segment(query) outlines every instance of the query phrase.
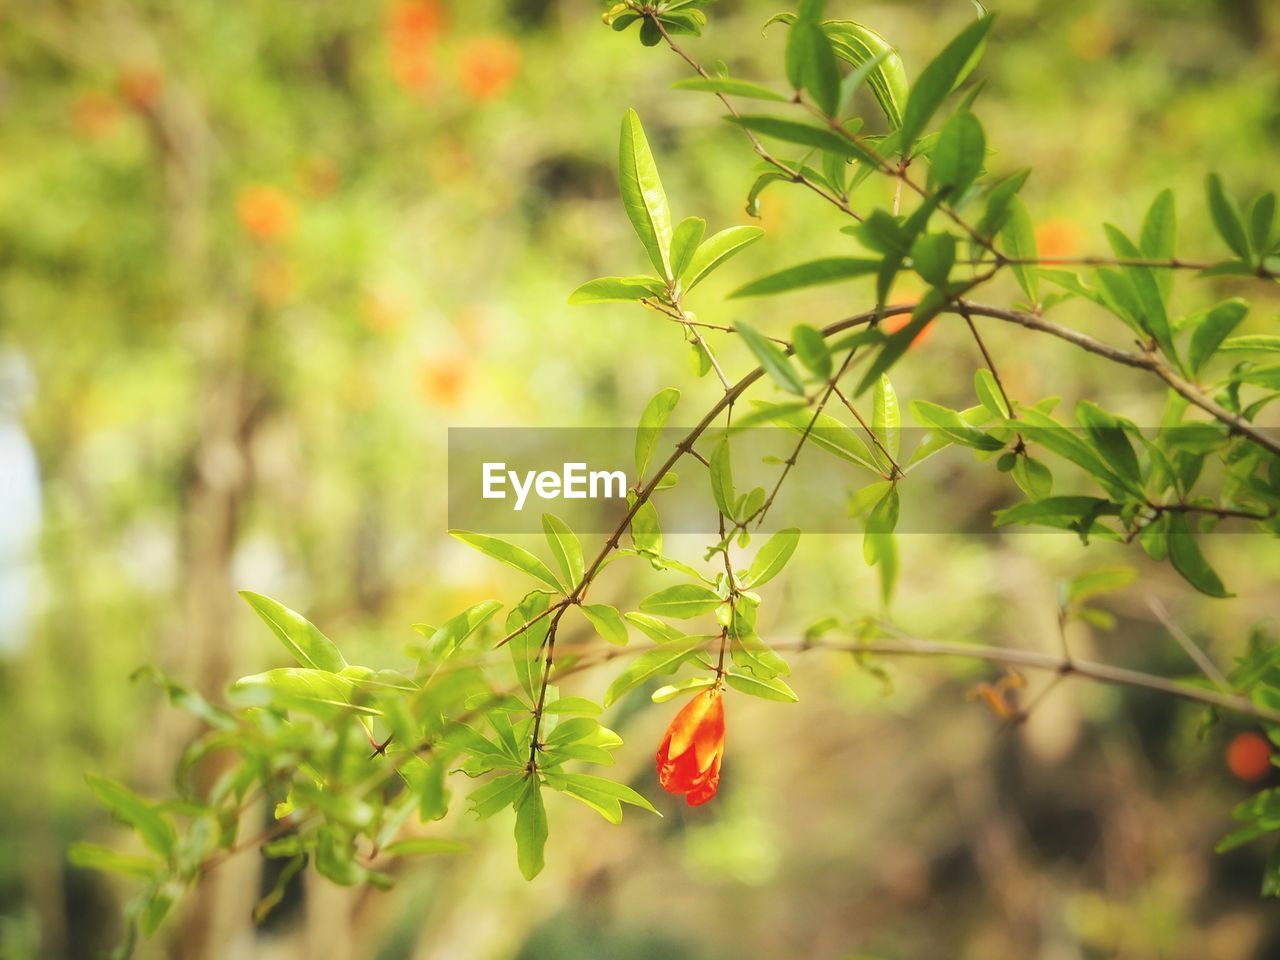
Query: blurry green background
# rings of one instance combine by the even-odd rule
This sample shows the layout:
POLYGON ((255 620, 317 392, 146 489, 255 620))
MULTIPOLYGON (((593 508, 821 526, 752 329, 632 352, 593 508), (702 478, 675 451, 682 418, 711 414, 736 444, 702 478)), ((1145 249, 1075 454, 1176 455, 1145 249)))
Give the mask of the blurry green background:
MULTIPOLYGON (((126 885, 67 867, 63 850, 74 838, 131 843, 92 803, 81 775, 94 770, 163 796, 175 754, 196 728, 129 673, 151 662, 215 697, 230 679, 280 662, 279 648, 234 595, 249 586, 305 612, 358 662, 396 664, 415 620, 436 620, 483 596, 515 597, 515 581, 445 537, 444 444, 448 425, 630 425, 655 389, 679 385, 689 420, 716 397, 715 380, 694 381, 677 327, 628 307, 566 308, 567 292, 593 275, 640 273, 645 262, 616 197, 617 123, 627 106, 641 111, 676 215, 705 215, 712 230, 742 221, 754 159, 709 96, 669 90, 684 64, 603 27, 592 0, 307 0, 9 0, 0 3, 0 793, 0 956, 92 957, 115 943, 126 885)), ((797 664, 798 706, 732 700, 722 796, 696 812, 662 796, 665 820, 634 813, 620 829, 553 798, 548 870, 532 885, 518 878, 507 817, 476 826, 458 807, 444 828, 473 842, 474 853, 422 865, 389 893, 343 890, 307 874, 262 929, 249 919, 264 873, 256 853, 227 862, 142 953, 177 957, 580 958, 684 957, 1269 958, 1280 956, 1280 909, 1256 896, 1264 850, 1211 854, 1235 803, 1255 789, 1231 778, 1222 758, 1236 721, 1197 736, 1202 713, 1152 696, 1064 684, 1013 734, 964 693, 992 670, 921 661, 885 664, 893 687, 836 655, 814 654, 797 664)), ((1176 188, 1185 256, 1216 256, 1199 195, 1203 172, 1216 168, 1241 195, 1274 186, 1280 149, 1280 6, 1266 0, 1000 0, 979 103, 997 173, 1033 166, 1026 195, 1045 255, 1103 251, 1102 219, 1132 228, 1160 187, 1176 188)), ((1213 602, 1133 552, 1054 535, 905 536, 896 620, 921 635, 1056 649, 1055 588, 1061 579, 1107 561, 1140 564, 1140 584, 1113 599, 1117 631, 1072 634, 1076 651, 1177 676, 1191 669, 1144 601, 1155 594, 1222 665, 1280 608, 1280 549, 1263 537, 1211 537, 1205 549, 1238 598, 1213 602)), ((747 278, 843 245, 836 216, 803 190, 773 186, 763 199, 764 240, 708 281, 691 304, 704 321, 749 320, 772 333, 867 308, 867 289, 849 285, 764 303, 721 300, 747 278)), ((877 586, 856 538, 809 537, 765 606, 769 635, 792 638, 819 616, 877 613, 877 586)), ((1150 424, 1164 397, 1140 378, 993 326, 988 337, 1014 397, 1088 396, 1150 424)), ((759 29, 780 2, 721 0, 693 54, 749 78, 778 83, 783 31, 759 29)), ((829 2, 828 15, 861 19, 900 45, 911 76, 974 14, 966 1, 829 2)), ((942 324, 894 374, 900 396, 966 405, 976 358, 963 332, 942 324)), ((986 530, 995 477, 959 453, 934 507, 954 529, 986 530)), ((613 717, 627 741, 618 773, 658 800, 651 753, 673 709, 632 703, 613 717)), ((1252 288, 1251 331, 1275 322, 1277 295, 1252 288)), ((1234 286, 1179 283, 1183 313, 1234 286)), ((601 587, 622 604, 642 595, 621 564, 601 587)), ((1086 307, 1065 306, 1058 319, 1116 338, 1086 307)), ((726 343, 727 363, 742 371, 747 357, 726 343)), ((854 205, 884 200, 872 183, 854 205)))

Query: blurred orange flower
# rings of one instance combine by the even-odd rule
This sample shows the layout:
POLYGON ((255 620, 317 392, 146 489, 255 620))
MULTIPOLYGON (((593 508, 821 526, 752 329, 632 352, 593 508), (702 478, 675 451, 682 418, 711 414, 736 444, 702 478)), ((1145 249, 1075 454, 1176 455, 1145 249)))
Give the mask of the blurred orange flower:
POLYGON ((461 51, 459 63, 461 83, 467 94, 475 100, 487 100, 501 95, 516 76, 520 63, 520 50, 516 43, 505 37, 492 36, 476 38, 468 41, 461 51))
POLYGON ((71 117, 74 128, 85 139, 98 139, 108 134, 114 127, 119 117, 118 105, 113 98, 101 92, 96 91, 83 94, 74 101, 71 108, 71 117))
POLYGON ((1235 736, 1228 746, 1226 756, 1228 769, 1239 779, 1248 782, 1255 782, 1265 777, 1272 767, 1270 745, 1266 738, 1255 732, 1245 732, 1235 736))
POLYGON ((438 0, 403 0, 391 6, 386 28, 390 50, 391 70, 396 83, 408 92, 421 92, 434 78, 432 44, 444 27, 444 15, 438 0))
MULTIPOLYGON (((880 325, 886 333, 891 334, 898 332, 907 326, 911 319, 910 314, 900 314, 886 318, 880 325)), ((930 321, 913 338, 909 349, 913 349, 923 343, 931 334, 936 321, 930 321)), ((912 302, 912 298, 904 298, 903 302, 912 302)))
POLYGON ((296 217, 296 207, 292 199, 279 189, 269 185, 256 184, 244 188, 238 195, 236 209, 238 218, 243 228, 251 235, 260 240, 268 242, 283 239, 292 230, 296 217))
POLYGON ((716 795, 724 750, 725 730, 722 692, 717 686, 697 694, 677 715, 667 729, 656 756, 660 785, 671 794, 684 795, 689 805, 701 805, 716 795))
POLYGON ((459 406, 467 379, 466 359, 461 356, 441 359, 423 361, 419 371, 419 382, 423 395, 427 401, 441 407, 452 408, 459 406))
POLYGON ((1050 219, 1035 227, 1035 236, 1038 253, 1041 257, 1048 258, 1070 257, 1076 254, 1080 248, 1080 230, 1074 223, 1061 219, 1050 219))
POLYGON ((147 68, 130 68, 121 71, 116 82, 121 96, 131 107, 141 112, 149 111, 157 102, 161 88, 161 77, 157 71, 147 68))

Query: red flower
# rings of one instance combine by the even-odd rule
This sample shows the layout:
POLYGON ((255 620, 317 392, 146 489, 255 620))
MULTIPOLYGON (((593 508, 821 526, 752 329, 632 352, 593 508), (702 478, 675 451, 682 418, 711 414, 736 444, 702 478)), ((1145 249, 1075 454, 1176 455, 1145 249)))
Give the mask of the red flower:
POLYGON ((660 785, 671 794, 685 795, 688 805, 699 805, 713 798, 717 791, 724 748, 725 733, 723 701, 720 689, 712 688, 701 692, 677 714, 666 731, 656 756, 660 785))

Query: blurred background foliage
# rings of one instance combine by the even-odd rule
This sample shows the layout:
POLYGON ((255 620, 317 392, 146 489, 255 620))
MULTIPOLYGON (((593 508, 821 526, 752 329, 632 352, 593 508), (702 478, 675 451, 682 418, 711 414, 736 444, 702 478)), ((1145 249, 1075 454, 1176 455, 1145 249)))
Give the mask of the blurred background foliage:
MULTIPOLYGON (((437 620, 487 595, 514 596, 514 581, 445 536, 445 429, 451 425, 630 425, 656 388, 680 385, 689 418, 716 397, 715 381, 693 381, 678 329, 625 306, 568 310, 565 295, 589 276, 640 272, 643 256, 622 213, 613 172, 618 120, 629 105, 644 117, 676 215, 705 215, 712 230, 743 221, 754 159, 709 96, 670 91, 684 65, 604 28, 592 0, 241 1, 9 0, 0 3, 0 825, 0 955, 96 957, 119 936, 120 887, 64 862, 72 839, 121 840, 81 779, 91 769, 163 795, 175 754, 197 728, 129 673, 151 662, 215 697, 232 677, 277 664, 281 654, 233 591, 251 586, 306 612, 358 663, 394 664, 415 620, 437 620)), ((475 850, 407 873, 393 893, 338 889, 307 873, 260 928, 249 911, 270 878, 252 852, 222 865, 147 951, 188 957, 677 957, 1268 958, 1280 955, 1280 915, 1257 895, 1259 850, 1212 856, 1233 804, 1253 790, 1228 772, 1225 746, 1244 726, 1229 720, 1202 734, 1202 712, 1151 696, 1064 684, 1014 733, 964 694, 991 669, 918 662, 863 666, 823 653, 797 665, 798 706, 731 701, 725 780, 717 803, 612 827, 553 798, 549 869, 534 885, 518 878, 506 818, 476 826, 458 810, 447 824, 475 850)), ((996 173, 1032 166, 1027 198, 1045 257, 1103 251, 1102 219, 1132 228, 1160 187, 1176 189, 1185 256, 1211 244, 1199 191, 1204 171, 1216 168, 1242 196, 1273 186, 1280 143, 1280 7, 1262 0, 1000 0, 979 103, 996 173)), ((961 534, 905 537, 896 621, 919 634, 1057 649, 1056 583, 1101 562, 1140 562, 1140 583, 1111 600, 1117 630, 1071 635, 1076 651, 1175 675, 1191 669, 1143 600, 1154 593, 1221 664, 1243 650, 1251 630, 1279 614, 1280 550, 1264 537, 1208 537, 1205 550, 1238 597, 1214 602, 1134 552, 1055 535, 988 535, 993 477, 958 453, 929 507, 961 534)), ((831 250, 837 216, 800 190, 774 186, 762 198, 766 239, 708 281, 691 304, 705 321, 746 319, 771 333, 865 309, 869 290, 850 284, 762 305, 720 299, 751 276, 831 250)), ((992 329, 988 338, 1013 396, 1090 396, 1141 423, 1154 423, 1164 397, 1144 382, 1020 333, 992 329)), ((876 582, 858 540, 807 537, 761 627, 793 637, 816 618, 877 612, 876 582)), ((974 13, 963 0, 831 1, 829 16, 859 18, 897 43, 913 73, 974 13)), ((780 77, 782 31, 759 33, 773 0, 721 0, 695 55, 757 80, 780 77)), ((940 322, 894 373, 899 396, 966 405, 976 358, 963 332, 940 322)), ((671 710, 627 704, 612 724, 627 738, 619 773, 653 796, 651 751, 671 710)), ((1227 279, 1181 288, 1183 313, 1235 289, 1227 279)), ((1276 292, 1252 287, 1251 333, 1275 322, 1276 292)), ((1086 306, 1065 305, 1057 319, 1114 336, 1086 306)), ((618 571, 602 588, 634 599, 643 587, 618 571)))

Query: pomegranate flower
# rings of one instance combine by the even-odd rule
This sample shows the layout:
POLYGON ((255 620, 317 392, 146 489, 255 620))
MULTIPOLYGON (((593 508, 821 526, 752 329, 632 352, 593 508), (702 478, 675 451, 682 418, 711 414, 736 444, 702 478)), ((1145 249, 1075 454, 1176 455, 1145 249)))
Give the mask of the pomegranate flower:
POLYGON ((656 756, 660 785, 670 793, 685 796, 689 805, 699 805, 711 799, 717 792, 725 739, 724 712, 721 689, 714 687, 700 693, 680 710, 667 729, 656 756))

